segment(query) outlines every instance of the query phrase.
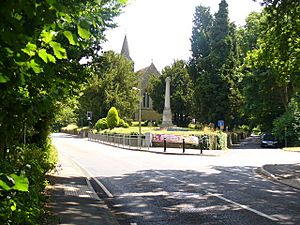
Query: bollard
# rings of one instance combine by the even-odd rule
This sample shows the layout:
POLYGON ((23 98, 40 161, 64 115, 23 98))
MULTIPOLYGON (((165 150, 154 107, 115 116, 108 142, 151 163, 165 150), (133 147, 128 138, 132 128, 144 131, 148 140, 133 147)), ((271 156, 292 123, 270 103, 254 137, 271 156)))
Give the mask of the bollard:
POLYGON ((200 150, 200 154, 203 154, 203 144, 202 139, 199 143, 200 150))
POLYGON ((164 138, 164 152, 166 152, 166 138, 164 138))
POLYGON ((185 139, 183 139, 183 153, 185 153, 185 139))

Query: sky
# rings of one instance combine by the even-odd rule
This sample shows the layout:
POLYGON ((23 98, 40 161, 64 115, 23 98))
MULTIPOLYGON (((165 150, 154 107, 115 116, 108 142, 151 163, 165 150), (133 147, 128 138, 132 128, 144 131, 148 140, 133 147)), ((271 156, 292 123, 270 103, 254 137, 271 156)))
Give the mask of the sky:
MULTIPOLYGON (((125 34, 127 35, 128 44, 131 57, 135 63, 135 71, 139 70, 148 66, 153 62, 160 72, 166 66, 170 66, 175 60, 179 59, 188 60, 191 55, 190 37, 192 33, 193 17, 195 11, 195 7, 201 5, 210 7, 212 15, 217 12, 220 0, 128 0, 128 6, 125 7, 122 14, 114 20, 119 26, 106 32, 107 42, 103 44, 103 51, 112 50, 120 54, 125 34)), ((236 25, 241 26, 245 25, 245 19, 250 12, 255 11, 260 11, 261 7, 259 3, 252 0, 227 0, 229 12, 229 17, 231 22, 235 22, 236 25)))

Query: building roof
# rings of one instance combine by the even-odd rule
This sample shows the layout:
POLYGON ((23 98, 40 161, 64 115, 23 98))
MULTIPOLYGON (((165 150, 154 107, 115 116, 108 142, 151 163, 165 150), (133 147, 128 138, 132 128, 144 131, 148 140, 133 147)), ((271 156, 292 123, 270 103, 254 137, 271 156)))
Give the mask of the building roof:
POLYGON ((127 36, 125 35, 121 51, 121 54, 131 61, 133 62, 133 61, 130 56, 129 48, 127 38, 127 36))
POLYGON ((159 71, 158 71, 153 62, 150 65, 150 66, 144 68, 136 72, 140 74, 141 84, 142 91, 143 89, 144 91, 147 87, 147 85, 151 76, 153 75, 158 76, 160 75, 159 71))

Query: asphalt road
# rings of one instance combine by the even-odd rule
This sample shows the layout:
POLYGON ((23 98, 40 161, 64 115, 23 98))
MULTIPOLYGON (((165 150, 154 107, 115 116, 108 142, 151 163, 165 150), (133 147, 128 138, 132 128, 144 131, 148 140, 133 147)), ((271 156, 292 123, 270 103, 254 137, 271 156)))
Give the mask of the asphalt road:
POLYGON ((73 138, 63 134, 53 134, 53 141, 60 153, 64 154, 72 159, 98 180, 93 182, 93 186, 113 212, 120 224, 132 225, 189 224, 214 225, 268 225, 275 224, 300 225, 300 191, 292 188, 272 182, 256 174, 254 170, 261 165, 275 163, 294 163, 299 162, 299 153, 285 152, 278 149, 261 149, 252 144, 250 149, 245 148, 231 150, 225 155, 216 157, 175 155, 164 155, 126 150, 87 141, 86 139, 73 138), (103 187, 99 189, 99 183, 103 187))

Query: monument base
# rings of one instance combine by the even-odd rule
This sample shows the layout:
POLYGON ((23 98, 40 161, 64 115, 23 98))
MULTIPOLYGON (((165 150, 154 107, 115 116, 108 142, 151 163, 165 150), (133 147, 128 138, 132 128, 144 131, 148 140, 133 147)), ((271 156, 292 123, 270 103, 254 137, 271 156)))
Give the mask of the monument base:
POLYGON ((172 115, 170 107, 169 109, 167 109, 165 108, 163 112, 163 120, 161 126, 161 127, 165 128, 167 127, 171 127, 173 126, 172 121, 172 115))

